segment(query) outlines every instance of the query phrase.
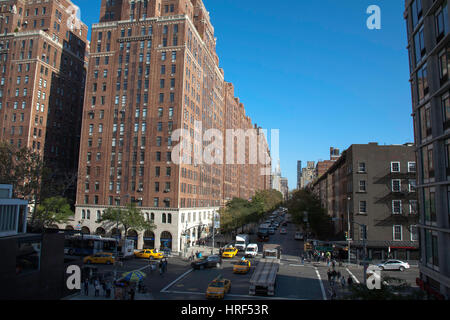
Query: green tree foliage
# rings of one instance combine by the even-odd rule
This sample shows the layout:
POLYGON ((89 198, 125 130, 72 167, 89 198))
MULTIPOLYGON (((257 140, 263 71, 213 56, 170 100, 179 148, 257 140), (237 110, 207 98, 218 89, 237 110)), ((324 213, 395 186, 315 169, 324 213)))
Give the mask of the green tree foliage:
POLYGON ((132 204, 127 204, 125 209, 121 208, 110 208, 106 209, 101 218, 100 222, 102 222, 109 225, 109 227, 115 227, 118 221, 119 229, 121 226, 127 236, 128 229, 134 229, 137 231, 149 230, 148 231, 154 230, 155 226, 151 221, 146 221, 140 209, 136 208, 136 206, 133 202, 132 204))
POLYGON ((227 205, 219 210, 221 227, 221 231, 224 233, 234 231, 246 224, 257 222, 263 217, 265 213, 275 209, 277 207, 282 203, 283 196, 279 191, 273 190, 263 190, 255 193, 251 201, 239 198, 234 198, 226 204, 227 205))
POLYGON ((0 145, 0 182, 6 184, 12 184, 13 188, 14 196, 27 199, 28 200, 32 200, 39 195, 41 185, 40 185, 42 177, 49 171, 45 168, 43 159, 38 153, 29 148, 24 148, 18 149, 14 146, 3 142, 0 145))
POLYGON ((40 204, 38 206, 35 217, 34 222, 33 229, 41 229, 44 227, 48 227, 56 223, 64 223, 68 221, 69 217, 74 215, 73 211, 71 210, 70 205, 66 199, 62 197, 52 197, 46 199, 40 204))
POLYGON ((321 239, 326 240, 333 236, 334 231, 331 219, 327 214, 325 210, 321 207, 319 199, 310 191, 302 189, 293 192, 291 198, 287 203, 288 212, 290 213, 292 220, 296 225, 301 225, 305 230, 307 226, 304 220, 306 211, 311 230, 315 235, 315 236, 321 239))

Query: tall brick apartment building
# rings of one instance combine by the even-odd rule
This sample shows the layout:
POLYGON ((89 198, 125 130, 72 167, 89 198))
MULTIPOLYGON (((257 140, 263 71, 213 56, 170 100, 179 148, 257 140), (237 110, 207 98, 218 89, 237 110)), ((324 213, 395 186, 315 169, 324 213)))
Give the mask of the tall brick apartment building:
MULTIPOLYGON (((100 22, 93 25, 90 47, 89 68, 87 79, 79 164, 81 177, 78 182, 76 212, 72 227, 76 226, 84 232, 111 235, 117 235, 118 231, 96 222, 107 207, 121 207, 134 201, 141 209, 146 218, 155 221, 156 231, 142 233, 131 229, 126 236, 135 240, 137 247, 169 247, 174 251, 179 251, 186 247, 186 242, 194 241, 208 233, 213 215, 225 201, 234 197, 250 198, 256 190, 268 188, 267 179, 259 174, 262 165, 183 164, 177 165, 172 160, 172 151, 177 142, 172 142, 171 135, 175 129, 186 129, 193 139, 193 149, 197 150, 206 144, 200 139, 205 130, 215 128, 223 132, 230 128, 254 128, 239 99, 234 97, 233 85, 224 81, 224 72, 219 67, 219 60, 215 50, 216 42, 208 14, 201 0, 174 0, 136 1, 102 0, 100 22)), ((246 156, 251 151, 247 143, 246 156)))
MULTIPOLYGON (((54 178, 72 175, 76 177, 78 162, 80 133, 87 60, 85 54, 88 28, 80 22, 73 27, 67 22, 72 14, 72 2, 65 0, 43 0, 39 1, 1 0, 0 6, 0 140, 5 141, 19 148, 28 147, 40 153, 53 172, 54 178)), ((75 199, 75 188, 66 195, 75 199)))

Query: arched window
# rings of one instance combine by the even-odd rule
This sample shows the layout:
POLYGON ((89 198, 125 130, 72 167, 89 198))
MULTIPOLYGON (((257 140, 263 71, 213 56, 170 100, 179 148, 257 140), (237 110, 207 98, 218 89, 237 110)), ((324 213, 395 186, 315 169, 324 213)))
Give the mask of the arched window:
POLYGON ((166 215, 164 212, 162 215, 162 223, 166 223, 166 215))
POLYGON ((87 210, 87 219, 90 219, 90 210, 87 210))
POLYGON ((188 220, 186 221, 190 222, 191 220, 191 214, 189 211, 188 216, 188 220))
POLYGON ((151 213, 151 220, 154 221, 155 220, 155 216, 154 213, 151 213))
POLYGON ((149 221, 150 219, 149 214, 147 213, 145 213, 146 217, 146 220, 149 221))
POLYGON ((172 216, 170 212, 168 215, 168 219, 167 223, 171 224, 172 222, 172 216))
POLYGON ((101 214, 100 210, 97 210, 97 221, 100 221, 101 219, 101 214))
POLYGON ((86 218, 86 214, 84 208, 82 211, 82 219, 85 219, 86 218))
POLYGON ((185 215, 183 212, 181 215, 181 223, 184 223, 185 215))

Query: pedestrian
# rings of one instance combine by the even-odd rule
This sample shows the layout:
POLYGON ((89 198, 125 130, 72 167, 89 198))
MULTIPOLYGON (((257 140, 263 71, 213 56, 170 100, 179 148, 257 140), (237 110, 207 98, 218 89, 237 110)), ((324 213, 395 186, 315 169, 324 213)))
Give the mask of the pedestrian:
POLYGON ((335 268, 336 262, 333 258, 332 263, 333 270, 335 268))
POLYGON ((132 286, 129 292, 130 296, 130 300, 134 300, 135 296, 135 290, 132 286))
POLYGON ((351 276, 349 274, 347 281, 349 287, 351 287, 353 283, 353 280, 351 276))
POLYGON ((304 260, 305 260, 304 254, 302 254, 301 259, 302 264, 304 264, 304 260))
POLYGON ((337 273, 337 278, 340 279, 341 279, 341 273, 339 269, 337 273))
POLYGON ((97 278, 94 283, 95 291, 95 295, 96 297, 99 296, 100 290, 100 283, 97 278))
POLYGON ((342 275, 340 279, 341 287, 344 288, 345 288, 345 283, 346 283, 344 275, 343 277, 342 275))
POLYGON ((333 286, 332 288, 331 286, 330 291, 331 300, 334 300, 335 299, 337 295, 336 296, 336 292, 333 286))
POLYGON ((330 282, 331 280, 331 272, 329 268, 327 272, 328 281, 330 282))
POLYGON ((111 286, 109 281, 106 281, 105 288, 106 286, 106 292, 105 296, 108 298, 110 298, 111 294, 111 286))
POLYGON ((84 282, 84 293, 87 297, 89 294, 89 281, 87 277, 84 282))

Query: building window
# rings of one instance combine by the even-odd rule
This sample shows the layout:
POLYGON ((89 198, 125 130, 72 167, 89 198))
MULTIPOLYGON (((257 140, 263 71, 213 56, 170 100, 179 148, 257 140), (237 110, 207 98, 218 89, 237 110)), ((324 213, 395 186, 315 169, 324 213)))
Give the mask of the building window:
POLYGON ((443 50, 439 52, 439 63, 440 79, 440 83, 441 85, 445 83, 448 79, 448 75, 450 60, 450 46, 446 46, 443 50))
POLYGON ((416 190, 416 180, 414 179, 409 179, 409 192, 415 192, 416 190))
POLYGON ((391 171, 392 173, 396 172, 400 172, 400 162, 391 162, 391 171))
POLYGON ((395 214, 401 214, 402 212, 402 201, 400 200, 393 200, 392 203, 392 213, 395 214))
POLYGON ((435 192, 435 188, 423 188, 423 192, 424 202, 423 204, 424 208, 425 222, 428 223, 432 222, 436 222, 436 205, 435 192))
POLYGON ((365 201, 359 201, 359 213, 362 214, 367 214, 367 202, 365 201))
POLYGON ((450 97, 449 93, 445 93, 441 98, 441 105, 443 117, 443 127, 444 131, 450 128, 450 97))
POLYGON ((446 0, 438 10, 435 16, 436 24, 436 30, 437 42, 439 42, 448 32, 448 14, 447 1, 446 0))
POLYGON ((401 192, 401 180, 399 179, 393 179, 391 182, 392 192, 401 192))
POLYGON ((427 95, 429 92, 429 87, 427 73, 427 64, 424 64, 417 72, 417 87, 418 97, 419 101, 423 100, 427 95))
POLYGON ((359 162, 358 165, 358 172, 361 173, 366 173, 366 163, 364 162, 359 162))
POLYGON ((415 57, 416 67, 418 64, 426 54, 426 49, 424 43, 424 30, 423 25, 420 30, 414 35, 415 57))
POLYGON ((26 274, 40 270, 41 252, 41 241, 37 240, 22 242, 18 243, 16 258, 16 275, 26 274))
POLYGON ((416 162, 408 162, 408 172, 410 172, 415 173, 416 171, 416 162))
POLYGON ((409 203, 409 208, 410 210, 409 209, 410 214, 414 215, 418 213, 417 200, 410 200, 409 203))
POLYGON ((365 180, 361 180, 360 182, 359 180, 359 192, 366 192, 366 182, 365 180))
POLYGON ((402 239, 402 226, 400 225, 393 225, 393 240, 396 241, 401 241, 402 239))

